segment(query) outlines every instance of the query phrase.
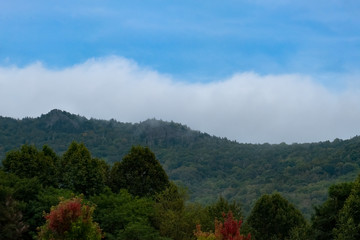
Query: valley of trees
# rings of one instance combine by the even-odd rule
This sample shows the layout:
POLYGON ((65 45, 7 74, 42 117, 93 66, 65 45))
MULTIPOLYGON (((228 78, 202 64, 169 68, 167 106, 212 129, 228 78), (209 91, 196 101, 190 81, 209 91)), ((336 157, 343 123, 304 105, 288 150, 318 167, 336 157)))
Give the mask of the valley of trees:
POLYGON ((103 160, 94 157, 83 143, 72 142, 65 152, 60 156, 55 153, 53 149, 46 145, 39 149, 33 145, 24 145, 20 148, 9 151, 3 160, 0 172, 0 239, 39 239, 43 240, 56 239, 85 239, 172 240, 205 240, 251 240, 286 239, 290 240, 301 239, 334 239, 338 240, 349 239, 360 239, 360 176, 352 181, 334 184, 328 190, 328 197, 324 202, 314 208, 311 219, 307 220, 296 207, 279 193, 265 194, 258 198, 247 217, 243 215, 241 202, 227 200, 221 196, 217 196, 217 201, 206 205, 187 201, 187 191, 170 180, 155 155, 148 147, 134 146, 123 156, 122 160, 110 165, 103 160))
MULTIPOLYGON (((277 192, 297 206, 307 219, 310 219, 314 207, 323 203, 327 197, 327 190, 331 185, 341 182, 353 181, 359 173, 360 155, 360 136, 347 140, 338 140, 316 143, 294 144, 242 144, 189 129, 185 126, 177 123, 151 119, 137 124, 123 123, 112 120, 108 121, 93 119, 89 119, 58 110, 54 110, 37 118, 26 118, 19 120, 0 116, 0 159, 4 159, 7 152, 18 148, 24 144, 33 145, 40 149, 45 145, 54 150, 56 154, 61 155, 66 152, 70 141, 83 142, 95 158, 103 159, 109 166, 119 161, 126 155, 133 145, 148 146, 155 154, 170 179, 178 185, 187 188, 190 201, 207 205, 215 202, 220 194, 227 200, 241 202, 244 214, 248 216, 255 203, 262 195, 277 192)), ((101 164, 95 161, 91 164, 101 164)))

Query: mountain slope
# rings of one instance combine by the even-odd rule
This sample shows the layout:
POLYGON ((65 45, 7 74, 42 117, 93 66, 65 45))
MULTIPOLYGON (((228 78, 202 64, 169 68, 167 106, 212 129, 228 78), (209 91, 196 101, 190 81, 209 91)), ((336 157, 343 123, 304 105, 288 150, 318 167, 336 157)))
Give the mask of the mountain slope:
POLYGON ((46 144, 53 148, 59 154, 63 153, 72 141, 84 142, 94 156, 106 159, 109 163, 120 161, 133 145, 147 145, 153 150, 171 179, 183 184, 189 188, 191 200, 202 202, 209 202, 215 200, 221 193, 225 198, 238 200, 243 203, 245 212, 249 210, 252 205, 262 194, 277 191, 295 203, 308 217, 312 210, 312 206, 321 203, 326 196, 328 185, 340 181, 352 181, 359 172, 360 154, 360 136, 349 140, 337 140, 330 142, 286 145, 288 144, 241 144, 192 130, 184 125, 152 119, 136 124, 90 119, 58 110, 53 110, 49 113, 36 118, 27 118, 19 120, 4 117, 0 117, 0 158, 4 158, 7 151, 18 148, 23 144, 33 144, 39 147, 46 144))

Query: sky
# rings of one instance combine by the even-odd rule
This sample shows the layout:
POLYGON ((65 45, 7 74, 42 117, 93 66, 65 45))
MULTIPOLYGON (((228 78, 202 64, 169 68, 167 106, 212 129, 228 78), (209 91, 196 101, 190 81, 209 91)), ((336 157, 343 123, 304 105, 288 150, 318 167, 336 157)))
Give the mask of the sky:
POLYGON ((37 117, 56 108, 89 118, 114 119, 123 122, 138 122, 153 118, 182 123, 193 129, 245 143, 299 143, 351 138, 360 134, 360 2, 356 0, 299 1, 281 0, 210 0, 204 1, 194 0, 170 1, 161 0, 133 1, 97 0, 61 1, 55 0, 13 1, 0 1, 0 115, 14 118, 37 117))

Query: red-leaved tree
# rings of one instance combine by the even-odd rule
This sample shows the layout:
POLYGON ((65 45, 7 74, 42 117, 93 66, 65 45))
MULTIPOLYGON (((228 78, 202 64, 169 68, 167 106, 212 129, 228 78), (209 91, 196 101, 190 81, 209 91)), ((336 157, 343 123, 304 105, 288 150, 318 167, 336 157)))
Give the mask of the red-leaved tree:
POLYGON ((217 220, 215 220, 215 232, 213 233, 202 232, 201 230, 201 226, 197 224, 197 229, 195 233, 195 237, 196 236, 198 240, 249 240, 251 239, 251 235, 250 233, 246 236, 240 234, 241 224, 242 226, 242 220, 235 220, 231 211, 230 210, 226 216, 223 212, 224 223, 217 220))
POLYGON ((215 224, 215 233, 218 232, 221 234, 223 240, 250 240, 251 238, 250 232, 246 237, 240 234, 240 229, 242 224, 242 220, 237 221, 237 220, 233 218, 233 214, 230 210, 227 215, 227 217, 223 212, 224 223, 218 222, 218 224, 215 224))
POLYGON ((97 223, 92 221, 92 214, 95 208, 82 203, 82 199, 78 197, 75 198, 61 201, 56 207, 52 207, 50 213, 45 216, 47 222, 40 229, 39 235, 39 239, 43 240, 54 239, 64 240, 67 239, 81 239, 98 240, 102 238, 101 231, 97 223))

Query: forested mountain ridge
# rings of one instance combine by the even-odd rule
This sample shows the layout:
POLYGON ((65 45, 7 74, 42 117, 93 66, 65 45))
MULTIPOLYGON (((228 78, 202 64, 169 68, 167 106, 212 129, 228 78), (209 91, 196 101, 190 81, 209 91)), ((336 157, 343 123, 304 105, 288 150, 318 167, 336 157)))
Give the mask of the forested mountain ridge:
POLYGON ((0 117, 0 158, 3 159, 8 151, 19 148, 22 144, 33 144, 40 148, 44 145, 48 145, 58 153, 65 152, 70 142, 74 141, 83 142, 95 157, 102 158, 110 163, 120 161, 133 145, 142 145, 149 146, 156 155, 171 179, 181 183, 188 187, 191 199, 200 202, 209 202, 215 200, 220 194, 229 199, 235 199, 243 203, 244 211, 248 212, 253 203, 263 194, 278 191, 292 201, 308 216, 312 211, 312 206, 320 204, 326 198, 328 188, 331 184, 342 181, 351 181, 359 174, 360 152, 360 136, 347 140, 339 140, 315 143, 299 144, 242 144, 195 131, 181 124, 152 119, 137 124, 123 123, 113 120, 107 121, 103 120, 89 119, 58 110, 53 110, 37 118, 26 118, 19 120, 6 117, 0 117))

